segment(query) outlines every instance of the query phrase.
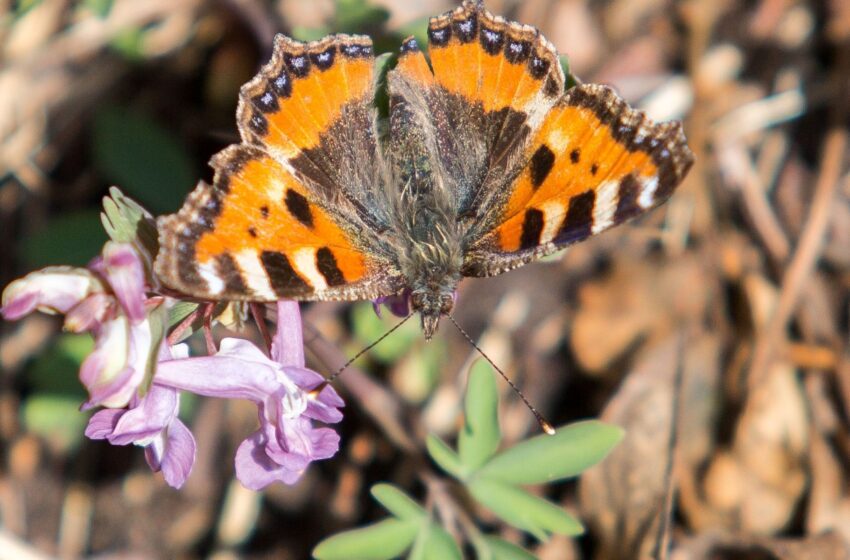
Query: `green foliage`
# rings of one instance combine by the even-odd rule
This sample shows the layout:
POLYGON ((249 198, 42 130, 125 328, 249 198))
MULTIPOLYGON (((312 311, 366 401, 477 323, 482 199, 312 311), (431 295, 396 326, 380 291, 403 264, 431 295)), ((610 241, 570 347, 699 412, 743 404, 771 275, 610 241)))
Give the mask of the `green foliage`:
POLYGON ((69 212, 51 219, 44 228, 23 239, 21 244, 22 256, 30 269, 40 268, 51 265, 61 265, 84 266, 97 254, 107 238, 100 223, 99 213, 95 210, 83 210, 69 212))
MULTIPOLYGON (((88 418, 86 414, 81 414, 79 409, 80 405, 79 398, 61 394, 45 394, 30 395, 23 403, 21 409, 21 418, 27 432, 37 434, 52 445, 56 451, 66 453, 78 447, 83 438, 84 431, 88 418)), ((66 375, 69 371, 57 371, 56 375, 66 375)))
POLYGON ((445 442, 433 434, 429 434, 426 440, 426 444, 428 452, 432 459, 445 471, 455 477, 460 479, 464 478, 468 472, 467 468, 463 463, 457 453, 445 442))
POLYGON ((145 38, 145 30, 138 27, 131 27, 118 31, 111 41, 109 46, 129 61, 139 61, 145 58, 144 42, 145 38))
POLYGON ((566 55, 560 55, 559 60, 565 76, 565 89, 567 90, 581 83, 575 76, 571 73, 569 60, 566 55))
POLYGON ((168 328, 171 329, 181 322, 198 308, 198 304, 190 301, 179 301, 169 309, 168 322, 168 328))
POLYGON ((26 379, 31 389, 37 394, 47 394, 60 395, 74 400, 77 404, 86 397, 86 392, 75 375, 85 357, 94 350, 94 340, 87 334, 61 334, 55 340, 44 352, 40 353, 30 366, 26 379))
POLYGON ((83 5, 101 19, 108 17, 114 3, 114 0, 83 0, 83 5))
POLYGON ((79 412, 80 403, 86 398, 86 392, 80 384, 76 374, 83 360, 94 349, 94 343, 90 335, 72 334, 62 334, 56 338, 55 342, 35 359, 28 372, 27 379, 32 392, 23 402, 21 408, 21 419, 27 430, 44 438, 57 450, 67 452, 77 448, 82 440, 87 417, 79 412))
POLYGON ((397 31, 391 31, 386 28, 386 24, 391 14, 382 6, 370 0, 336 0, 334 14, 324 25, 317 27, 296 27, 291 30, 292 37, 302 41, 314 41, 333 33, 364 34, 372 37, 376 54, 391 52, 396 53, 402 41, 407 37, 413 35, 422 46, 428 43, 426 34, 428 17, 420 18, 401 26, 397 31))
POLYGON ((622 429, 595 421, 581 422, 559 428, 553 436, 539 435, 500 453, 496 453, 500 440, 498 421, 498 396, 492 371, 485 362, 479 361, 471 368, 465 400, 465 422, 458 438, 458 454, 434 435, 428 438, 427 449, 433 460, 444 470, 464 483, 474 499, 508 523, 544 541, 551 534, 576 535, 583 531, 581 524, 555 504, 527 492, 515 485, 553 482, 574 476, 603 459, 623 436, 622 429))
POLYGON ((465 423, 458 437, 458 449, 460 459, 464 466, 470 470, 477 469, 486 463, 498 448, 501 438, 498 419, 498 395, 494 377, 491 372, 489 364, 482 360, 477 360, 472 366, 469 376, 465 401, 465 423))
POLYGON ((372 496, 394 516, 371 525, 348 531, 329 537, 317 545, 313 551, 314 558, 325 560, 387 560, 398 557, 410 549, 407 559, 424 560, 449 560, 462 558, 458 546, 446 531, 432 521, 426 510, 399 489, 388 484, 377 484, 372 489, 372 496))
POLYGON ((540 435, 520 443, 496 456, 480 469, 479 474, 491 479, 514 484, 534 484, 550 482, 575 476, 603 459, 622 438, 624 434, 620 428, 595 421, 584 421, 559 428, 554 436, 540 435))
POLYGON ((389 484, 377 484, 371 488, 371 495, 393 515, 403 520, 419 520, 427 514, 424 509, 416 502, 404 493, 395 487, 389 484))
MULTIPOLYGON (((368 345, 376 340, 395 324, 399 319, 385 311, 383 319, 377 317, 371 303, 361 303, 353 307, 352 314, 352 325, 355 336, 362 346, 368 345)), ((370 350, 369 356, 383 363, 392 363, 400 359, 408 353, 415 342, 421 338, 421 333, 414 321, 409 321, 392 335, 370 350)))
POLYGON ((476 551, 477 555, 480 560, 535 560, 535 557, 529 552, 514 544, 492 536, 485 536, 480 541, 476 543, 476 551))
POLYGON ((335 13, 334 26, 339 29, 344 29, 357 30, 361 32, 382 26, 390 19, 390 12, 385 8, 372 4, 367 0, 336 0, 336 9, 335 13))
MULTIPOLYGON (((505 522, 543 541, 555 534, 574 536, 584 532, 580 522, 558 505, 523 489, 519 485, 552 482, 575 476, 607 455, 623 436, 622 429, 595 421, 586 421, 560 427, 553 436, 539 435, 498 453, 501 438, 498 419, 498 394, 494 374, 487 362, 479 361, 471 366, 464 405, 465 421, 459 434, 457 452, 435 435, 429 435, 426 442, 428 453, 437 465, 464 485, 472 498, 505 522)), ((407 559, 425 560, 462 558, 460 548, 447 531, 436 524, 428 511, 396 487, 380 483, 372 488, 372 496, 394 516, 376 524, 335 535, 321 542, 313 552, 315 558, 328 560, 355 559, 389 560, 406 554, 407 559)), ((530 560, 535 556, 520 547, 495 537, 480 534, 476 528, 466 526, 467 537, 479 560, 530 560)))
POLYGON ((337 534, 326 539, 319 543, 313 551, 313 557, 322 560, 386 560, 397 557, 411 546, 419 530, 419 522, 412 520, 402 520, 390 518, 371 525, 337 534))
POLYGON ((151 334, 151 342, 144 380, 140 387, 140 395, 145 395, 153 382, 156 366, 158 362, 158 355, 162 342, 166 335, 168 316, 164 303, 149 311, 147 317, 150 326, 151 334))
POLYGON ((419 532, 413 547, 408 557, 409 560, 444 560, 461 559, 462 555, 457 544, 448 532, 441 527, 433 523, 427 523, 419 532))
POLYGON ((149 212, 133 200, 123 194, 119 188, 112 186, 109 190, 110 195, 103 198, 103 210, 100 214, 102 226, 112 240, 119 243, 132 243, 140 254, 152 257, 158 253, 158 237, 155 220, 149 212))
POLYGON ((194 186, 196 174, 191 159, 184 149, 167 130, 147 116, 127 109, 113 107, 101 110, 95 117, 93 141, 94 162, 99 171, 110 181, 119 185, 129 194, 157 214, 176 210, 181 204, 187 192, 194 186))
POLYGON ((30 10, 34 8, 44 0, 19 0, 14 6, 14 14, 16 18, 20 18, 30 10))
POLYGON ((410 36, 414 37, 421 48, 428 44, 427 32, 427 28, 430 18, 429 16, 425 16, 404 24, 400 27, 398 32, 402 39, 405 39, 410 36))
MULTIPOLYGON (((530 533, 543 542, 552 533, 567 535, 578 535, 583 531, 581 524, 557 505, 514 486, 482 476, 470 478, 467 487, 474 498, 510 525, 530 533)), ((531 457, 528 462, 534 462, 531 457)))

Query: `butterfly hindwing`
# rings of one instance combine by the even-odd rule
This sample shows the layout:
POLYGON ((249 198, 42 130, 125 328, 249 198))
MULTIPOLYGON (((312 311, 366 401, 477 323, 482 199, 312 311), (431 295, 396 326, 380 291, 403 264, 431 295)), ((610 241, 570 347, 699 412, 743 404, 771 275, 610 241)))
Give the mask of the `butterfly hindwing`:
POLYGON ((216 172, 212 186, 202 183, 192 192, 179 213, 159 219, 161 249, 156 262, 157 274, 169 287, 199 298, 268 301, 284 298, 305 299, 365 299, 396 292, 399 288, 398 273, 382 255, 386 253, 375 231, 380 231, 386 219, 381 208, 371 202, 380 177, 375 128, 372 45, 367 37, 336 35, 311 43, 300 43, 278 35, 272 60, 241 90, 238 114, 239 127, 244 143, 231 146, 215 156, 211 163, 216 172))
POLYGON ((159 224, 161 249, 157 261, 157 273, 174 289, 204 299, 271 301, 283 298, 304 299, 358 299, 393 293, 396 288, 391 266, 356 246, 351 232, 340 226, 315 200, 307 189, 294 175, 261 149, 237 144, 218 154, 211 162, 217 171, 213 186, 201 183, 190 195, 179 213, 161 219, 159 224))
POLYGON ((470 247, 465 258, 464 274, 468 276, 488 276, 505 271, 621 223, 664 202, 684 177, 693 162, 693 155, 688 148, 679 123, 654 124, 641 112, 632 109, 609 88, 600 85, 586 84, 571 88, 548 114, 526 150, 523 169, 508 189, 509 197, 496 212, 493 229, 469 241, 470 247))

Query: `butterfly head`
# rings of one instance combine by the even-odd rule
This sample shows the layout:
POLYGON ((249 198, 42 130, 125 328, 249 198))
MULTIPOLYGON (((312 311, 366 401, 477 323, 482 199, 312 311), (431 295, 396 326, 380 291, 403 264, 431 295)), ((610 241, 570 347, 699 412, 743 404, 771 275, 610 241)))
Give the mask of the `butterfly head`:
POLYGON ((419 312, 421 319, 422 329, 426 340, 430 340, 438 328, 440 317, 451 312, 455 299, 455 295, 453 291, 447 292, 435 286, 433 289, 413 290, 410 300, 413 310, 419 312))

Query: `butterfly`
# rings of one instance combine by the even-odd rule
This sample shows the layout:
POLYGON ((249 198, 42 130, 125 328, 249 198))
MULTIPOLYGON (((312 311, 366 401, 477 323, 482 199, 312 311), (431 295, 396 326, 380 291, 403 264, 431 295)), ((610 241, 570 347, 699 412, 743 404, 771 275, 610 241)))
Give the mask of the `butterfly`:
POLYGON ((694 162, 679 122, 657 124, 630 107, 607 86, 581 83, 565 90, 565 76, 556 51, 537 29, 492 15, 479 2, 467 1, 454 10, 429 20, 427 59, 414 38, 405 40, 386 78, 389 112, 382 118, 376 106, 376 71, 372 41, 364 35, 333 35, 305 44, 278 34, 271 61, 241 89, 237 113, 241 143, 227 147, 210 160, 216 174, 211 185, 200 182, 177 213, 158 219, 160 250, 154 267, 161 282, 175 290, 201 299, 263 302, 279 300, 360 300, 406 293, 428 339, 435 333, 441 316, 452 311, 455 291, 461 278, 493 276, 508 271, 646 212, 667 200, 694 162))

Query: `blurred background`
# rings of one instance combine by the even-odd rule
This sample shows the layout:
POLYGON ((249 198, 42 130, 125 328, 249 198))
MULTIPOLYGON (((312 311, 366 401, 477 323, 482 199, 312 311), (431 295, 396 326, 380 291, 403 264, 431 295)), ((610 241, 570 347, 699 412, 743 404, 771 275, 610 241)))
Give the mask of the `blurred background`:
MULTIPOLYGON (((555 538, 541 545, 495 521, 484 529, 526 546, 544 560, 650 557, 662 509, 671 418, 678 416, 679 435, 672 475, 676 493, 670 534, 674 559, 850 559, 850 174, 847 157, 850 92, 850 2, 782 0, 487 0, 489 10, 538 27, 568 58, 572 72, 583 81, 607 83, 658 120, 682 119, 697 163, 669 203, 649 215, 571 248, 561 255, 490 280, 466 280, 461 287, 456 317, 554 425, 593 416, 625 427, 628 436, 608 459, 577 482, 538 489, 584 519, 589 533, 577 539, 555 538)), ((56 319, 37 314, 17 323, 0 323, 0 558, 306 558, 320 538, 382 517, 367 491, 373 482, 391 481, 426 503, 437 472, 422 452, 427 432, 449 439, 456 433, 471 347, 450 327, 426 345, 414 321, 363 358, 339 386, 347 404, 341 452, 332 460, 314 464, 297 486, 275 485, 263 493, 248 492, 232 479, 234 447, 256 427, 255 407, 246 403, 186 399, 183 414, 198 439, 199 459, 185 488, 175 492, 146 467, 141 450, 85 440, 77 368, 92 346, 90 338, 61 333, 56 319)), ((208 158, 237 139, 235 116, 238 89, 268 59, 275 32, 306 40, 339 31, 371 34, 378 52, 395 50, 406 35, 423 36, 428 17, 454 7, 439 0, 0 0, 0 285, 46 264, 86 264, 106 239, 99 218, 101 199, 114 184, 157 215, 175 211, 197 179, 211 180, 208 158)), ((369 303, 305 305, 310 366, 330 373, 393 323, 376 319, 369 303)), ((532 416, 502 382, 502 427, 508 444, 540 431, 532 416)))

